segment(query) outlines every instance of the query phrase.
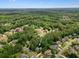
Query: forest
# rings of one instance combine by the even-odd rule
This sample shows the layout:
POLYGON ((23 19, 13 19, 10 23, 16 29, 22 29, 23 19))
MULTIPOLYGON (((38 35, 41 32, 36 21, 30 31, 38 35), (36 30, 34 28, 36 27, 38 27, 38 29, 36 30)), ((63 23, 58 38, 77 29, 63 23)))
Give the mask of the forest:
POLYGON ((64 9, 63 7, 63 9, 59 8, 61 9, 0 9, 0 58, 79 58, 79 9, 77 8, 64 9))

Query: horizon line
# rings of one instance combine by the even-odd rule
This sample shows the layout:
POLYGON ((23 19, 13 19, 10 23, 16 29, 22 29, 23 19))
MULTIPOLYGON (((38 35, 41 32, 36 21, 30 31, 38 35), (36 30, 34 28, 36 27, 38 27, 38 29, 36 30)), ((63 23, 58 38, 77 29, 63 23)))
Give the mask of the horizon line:
POLYGON ((62 8, 79 8, 79 7, 57 7, 55 8, 0 8, 1 9, 54 9, 59 8, 57 9, 62 8))

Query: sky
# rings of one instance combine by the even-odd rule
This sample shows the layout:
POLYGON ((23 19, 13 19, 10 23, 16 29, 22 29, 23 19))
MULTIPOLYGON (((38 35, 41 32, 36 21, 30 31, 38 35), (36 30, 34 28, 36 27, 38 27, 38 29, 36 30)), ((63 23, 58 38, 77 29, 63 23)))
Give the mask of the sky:
POLYGON ((79 0, 0 0, 0 8, 75 8, 79 7, 79 0))

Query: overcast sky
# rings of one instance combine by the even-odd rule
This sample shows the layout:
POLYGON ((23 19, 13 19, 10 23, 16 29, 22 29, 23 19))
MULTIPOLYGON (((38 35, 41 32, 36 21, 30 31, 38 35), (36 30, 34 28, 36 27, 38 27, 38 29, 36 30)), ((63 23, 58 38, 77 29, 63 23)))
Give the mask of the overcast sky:
POLYGON ((79 0, 0 0, 0 8, 74 8, 79 7, 79 0))

